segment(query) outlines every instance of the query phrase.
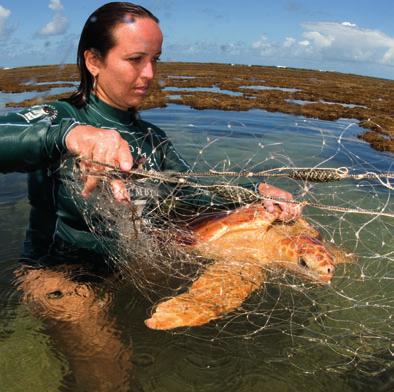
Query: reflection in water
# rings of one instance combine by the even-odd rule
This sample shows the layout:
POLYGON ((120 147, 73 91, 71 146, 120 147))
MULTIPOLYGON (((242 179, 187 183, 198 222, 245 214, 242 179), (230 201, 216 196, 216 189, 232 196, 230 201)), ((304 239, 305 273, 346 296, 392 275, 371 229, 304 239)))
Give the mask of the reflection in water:
POLYGON ((334 105, 340 105, 344 107, 351 108, 361 107, 362 108, 368 108, 364 105, 350 104, 336 102, 332 102, 323 100, 315 101, 302 100, 298 99, 287 99, 284 101, 291 103, 293 103, 299 105, 303 105, 317 103, 327 104, 334 105))
POLYGON ((229 90, 224 90, 217 87, 167 87, 163 88, 163 91, 175 91, 173 92, 180 91, 203 92, 208 92, 219 93, 234 96, 240 96, 244 95, 242 93, 229 90))
POLYGON ((240 86, 240 88, 246 89, 265 90, 275 90, 287 92, 295 92, 300 91, 300 89, 294 88, 288 88, 271 86, 261 85, 247 85, 243 86, 240 86))
MULTIPOLYGON (((33 391, 77 390, 76 380, 98 390, 115 384, 120 390, 169 391, 274 391, 293 390, 328 391, 335 385, 335 391, 388 391, 393 382, 389 352, 392 329, 392 284, 393 224, 387 218, 335 213, 308 208, 305 213, 327 238, 359 255, 359 263, 339 269, 330 288, 303 286, 292 276, 274 276, 270 283, 252 297, 239 314, 203 327, 166 333, 147 329, 143 322, 149 314, 150 306, 131 286, 114 276, 106 277, 75 267, 42 268, 22 267, 17 263, 28 212, 23 175, 14 174, 0 177, 0 353, 0 379, 12 387, 33 391)), ((171 105, 166 109, 155 109, 142 113, 143 117, 164 128, 182 153, 198 171, 213 168, 219 170, 249 168, 255 170, 281 166, 346 166, 352 171, 388 171, 392 165, 392 155, 378 153, 354 136, 361 130, 350 121, 325 122, 254 110, 247 112, 194 111, 186 107, 171 105)), ((298 197, 341 206, 393 210, 389 191, 378 183, 368 181, 316 184, 279 179, 268 179, 276 185, 285 187, 298 197)))
POLYGON ((129 390, 124 386, 129 385, 129 375, 131 368, 131 345, 125 345, 121 340, 113 319, 109 314, 111 302, 111 293, 98 285, 90 282, 98 276, 93 276, 82 269, 65 265, 60 265, 52 268, 35 268, 24 265, 16 270, 16 287, 22 294, 22 302, 34 315, 43 321, 43 325, 47 332, 55 341, 59 349, 66 357, 79 388, 88 391, 113 391, 129 390))
POLYGON ((193 79, 197 78, 195 76, 191 76, 177 75, 168 75, 168 78, 171 79, 193 79))
MULTIPOLYGON (((42 92, 33 91, 18 93, 8 93, 0 92, 0 115, 5 106, 5 104, 9 102, 21 102, 28 99, 37 98, 41 98, 44 103, 49 96, 71 92, 75 90, 75 86, 70 87, 54 87, 42 92)), ((45 82, 41 83, 41 84, 45 84, 45 82)), ((50 84, 55 84, 51 82, 50 84)), ((40 85, 40 83, 35 84, 40 85)))

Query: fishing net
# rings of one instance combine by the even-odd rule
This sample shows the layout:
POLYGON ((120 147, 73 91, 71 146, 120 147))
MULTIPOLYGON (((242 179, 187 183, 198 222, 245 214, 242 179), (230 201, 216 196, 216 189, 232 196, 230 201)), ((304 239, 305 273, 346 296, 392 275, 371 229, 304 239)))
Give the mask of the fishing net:
MULTIPOLYGON (((292 156, 291 141, 286 145, 253 132, 253 126, 239 121, 195 125, 190 123, 190 132, 170 137, 192 164, 190 172, 184 173, 148 171, 138 167, 126 175, 115 168, 101 165, 103 171, 92 173, 102 181, 88 199, 80 196, 86 173, 81 173, 79 158, 66 157, 60 170, 69 173, 63 180, 91 231, 104 249, 109 261, 153 304, 147 317, 160 310, 160 304, 188 293, 198 280, 204 286, 216 279, 216 289, 222 292, 207 291, 192 298, 201 302, 196 311, 204 313, 204 307, 214 308, 214 315, 199 327, 168 328, 173 333, 188 334, 206 339, 250 338, 259 339, 274 335, 288 338, 291 343, 286 350, 286 356, 298 368, 298 356, 302 352, 304 359, 302 368, 312 371, 322 368, 337 372, 354 365, 367 374, 382 373, 391 366, 393 356, 394 258, 393 231, 394 213, 392 200, 393 176, 389 154, 363 158, 359 150, 361 142, 356 142, 352 132, 353 122, 337 122, 335 132, 310 119, 309 123, 296 123, 295 128, 314 132, 316 143, 305 137, 306 152, 292 156), (300 257, 295 268, 288 268, 270 257, 259 265, 241 257, 242 242, 231 242, 229 257, 217 257, 195 246, 195 227, 200 227, 215 218, 230 216, 235 210, 261 204, 266 198, 255 192, 255 184, 265 181, 289 191, 294 195, 294 201, 304 206, 303 215, 310 226, 307 230, 318 230, 324 248, 339 258, 330 284, 312 278, 301 270, 306 267, 300 257), (120 179, 125 183, 131 198, 131 203, 116 203, 109 184, 112 179, 120 179), (248 286, 246 295, 234 299, 228 285, 248 286), (305 352, 310 352, 313 363, 305 364, 305 352), (223 295, 233 304, 221 304, 223 295)), ((294 233, 287 234, 287 224, 271 222, 262 226, 261 233, 271 232, 272 228, 290 238, 294 233)), ((193 305, 190 299, 180 305, 183 313, 189 312, 193 305)), ((307 232, 316 239, 318 234, 307 232)))

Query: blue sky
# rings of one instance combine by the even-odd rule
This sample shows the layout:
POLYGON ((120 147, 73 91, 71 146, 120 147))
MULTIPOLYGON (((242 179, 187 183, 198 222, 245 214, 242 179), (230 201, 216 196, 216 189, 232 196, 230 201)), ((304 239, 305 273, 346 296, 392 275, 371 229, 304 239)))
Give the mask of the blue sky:
MULTIPOLYGON (((142 0, 138 3, 150 9, 160 20, 165 39, 162 60, 238 63, 243 64, 278 65, 301 68, 329 70, 394 79, 394 2, 389 0, 178 0, 142 0)), ((97 0, 0 0, 0 67, 66 63, 74 62, 79 35, 85 21, 92 11, 107 1, 97 0)))

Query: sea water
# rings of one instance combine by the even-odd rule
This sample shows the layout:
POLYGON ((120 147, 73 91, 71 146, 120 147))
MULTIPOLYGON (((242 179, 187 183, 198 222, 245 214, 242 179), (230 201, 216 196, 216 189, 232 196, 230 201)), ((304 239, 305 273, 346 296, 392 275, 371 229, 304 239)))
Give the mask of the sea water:
MULTIPOLYGON (((214 322, 205 327, 194 328, 174 333, 148 330, 143 321, 149 314, 151 304, 127 284, 114 291, 111 312, 123 341, 132 344, 132 385, 135 390, 183 392, 190 391, 329 391, 388 391, 393 385, 392 359, 394 254, 393 218, 358 214, 350 211, 358 208, 392 213, 394 209, 390 190, 378 181, 367 180, 317 184, 283 178, 265 177, 253 181, 265 180, 290 191, 298 200, 344 208, 345 212, 309 206, 303 212, 321 231, 323 236, 356 253, 359 260, 354 265, 339 266, 331 287, 315 287, 295 281, 289 275, 269 285, 254 298, 244 315, 227 324, 214 322)), ((346 167, 353 173, 393 171, 393 154, 376 152, 356 136, 362 132, 356 121, 345 119, 331 122, 257 110, 238 112, 211 110, 194 110, 186 106, 170 105, 166 108, 147 110, 141 116, 165 130, 176 147, 196 171, 213 170, 259 171, 280 167, 346 167)), ((0 176, 0 378, 3 391, 58 391, 61 385, 64 390, 77 390, 72 381, 68 384, 62 379, 71 372, 67 360, 45 329, 43 322, 33 316, 20 302, 20 295, 12 285, 28 218, 29 209, 26 193, 26 174, 13 173, 0 176)))

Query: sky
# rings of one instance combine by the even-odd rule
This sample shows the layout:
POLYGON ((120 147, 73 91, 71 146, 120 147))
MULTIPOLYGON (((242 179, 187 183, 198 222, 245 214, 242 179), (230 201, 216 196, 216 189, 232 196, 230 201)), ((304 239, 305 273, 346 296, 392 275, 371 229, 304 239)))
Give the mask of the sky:
MULTIPOLYGON (((162 61, 183 61, 270 65, 344 72, 390 79, 394 79, 394 1, 389 0, 176 0, 141 0, 137 3, 147 8, 160 19, 160 25, 164 35, 162 61)), ((70 63, 75 63, 76 53, 79 36, 86 19, 97 8, 107 2, 98 0, 0 0, 0 67, 70 63)))

